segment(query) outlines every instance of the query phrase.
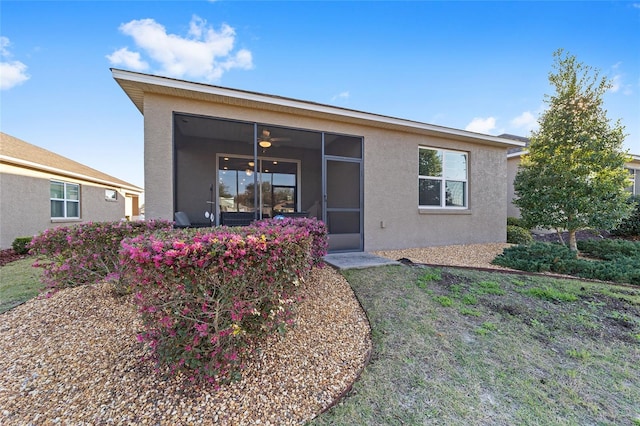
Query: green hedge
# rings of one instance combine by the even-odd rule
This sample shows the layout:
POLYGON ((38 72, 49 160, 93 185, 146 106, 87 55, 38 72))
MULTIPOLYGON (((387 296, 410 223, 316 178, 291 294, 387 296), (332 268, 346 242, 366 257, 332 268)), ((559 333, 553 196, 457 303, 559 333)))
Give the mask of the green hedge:
POLYGON ((515 217, 508 217, 507 220, 507 226, 516 226, 528 230, 529 228, 525 221, 521 218, 515 217))
POLYGON ((20 255, 24 255, 28 253, 29 251, 29 245, 31 242, 33 237, 19 237, 14 240, 12 244, 12 248, 14 252, 20 255))
POLYGON ((523 228, 518 226, 508 225, 507 228, 507 243, 514 244, 528 244, 532 243, 534 239, 529 230, 523 228))
POLYGON ((601 240, 578 241, 578 246, 584 253, 602 260, 590 260, 577 257, 577 253, 572 251, 566 246, 553 243, 542 243, 538 242, 528 245, 520 245, 508 248, 494 259, 493 264, 520 270, 532 272, 551 272, 576 276, 583 278, 640 285, 640 242, 601 240))
POLYGON ((612 231, 611 230, 612 235, 630 238, 631 237, 640 237, 640 196, 633 196, 635 197, 630 197, 629 202, 635 204, 635 208, 632 213, 630 217, 624 220, 612 231))

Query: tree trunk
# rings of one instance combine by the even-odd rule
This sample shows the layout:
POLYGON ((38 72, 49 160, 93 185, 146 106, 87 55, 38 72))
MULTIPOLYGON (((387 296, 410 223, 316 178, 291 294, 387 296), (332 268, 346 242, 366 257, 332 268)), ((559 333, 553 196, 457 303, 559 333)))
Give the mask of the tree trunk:
POLYGON ((576 235, 576 231, 575 229, 571 229, 569 230, 568 231, 569 235, 569 239, 568 244, 570 249, 573 251, 577 252, 578 251, 577 244, 576 235))

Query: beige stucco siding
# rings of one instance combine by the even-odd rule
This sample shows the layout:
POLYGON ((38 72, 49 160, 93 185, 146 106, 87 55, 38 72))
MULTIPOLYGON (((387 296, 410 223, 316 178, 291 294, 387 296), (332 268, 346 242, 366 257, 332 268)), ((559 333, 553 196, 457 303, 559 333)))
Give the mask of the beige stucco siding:
POLYGON ((514 185, 514 181, 519 167, 520 161, 519 155, 514 157, 508 158, 507 163, 507 217, 520 217, 520 212, 518 207, 513 204, 513 200, 515 196, 514 185))
POLYGON ((163 97, 149 95, 145 97, 144 108, 144 165, 145 187, 145 219, 151 219, 161 218, 173 221, 173 118, 173 110, 163 97))
POLYGON ((506 239, 505 229, 506 213, 504 207, 506 200, 506 169, 504 149, 494 148, 450 140, 407 133, 387 132, 373 132, 365 137, 365 250, 392 249, 470 243, 501 242, 506 239), (469 210, 418 209, 418 151, 420 146, 433 147, 467 152, 469 156, 469 210))
POLYGON ((5 164, 1 164, 0 169, 0 248, 4 249, 10 247, 15 238, 35 235, 48 228, 90 221, 113 221, 122 219, 125 214, 125 195, 119 191, 116 201, 105 201, 105 192, 106 186, 99 186, 79 180, 5 164), (80 184, 80 220, 51 219, 50 212, 50 180, 80 184))
POLYGON ((15 238, 20 237, 32 236, 45 229, 51 225, 49 197, 50 193, 49 183, 39 178, 27 176, 0 173, 0 193, 1 197, 0 208, 0 248, 5 249, 10 247, 15 238))
POLYGON ((364 247, 365 251, 451 244, 494 242, 502 242, 506 240, 507 169, 505 148, 465 142, 339 121, 217 104, 147 93, 144 98, 146 218, 172 219, 173 215, 173 112, 193 114, 306 129, 346 134, 364 137, 364 247), (469 156, 469 209, 464 211, 426 211, 418 208, 418 146, 428 146, 467 152, 469 156))

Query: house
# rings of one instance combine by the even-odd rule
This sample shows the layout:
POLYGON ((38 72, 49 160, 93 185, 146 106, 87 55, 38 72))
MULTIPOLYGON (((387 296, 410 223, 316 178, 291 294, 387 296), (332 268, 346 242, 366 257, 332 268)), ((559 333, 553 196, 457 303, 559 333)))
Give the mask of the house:
MULTIPOLYGON (((518 207, 513 204, 513 200, 515 196, 514 186, 514 182, 519 166, 522 155, 526 153, 526 145, 528 147, 529 139, 524 137, 507 134, 503 134, 499 137, 517 140, 521 142, 525 143, 525 148, 512 148, 507 152, 508 187, 507 200, 508 198, 507 213, 507 217, 520 217, 520 212, 518 207)), ((624 165, 630 174, 631 184, 627 189, 631 194, 640 196, 640 155, 631 155, 631 161, 624 165)))
POLYGON ((0 132, 0 248, 5 249, 10 247, 15 238, 20 237, 32 236, 50 227, 92 221, 113 221, 125 218, 137 219, 139 214, 139 199, 142 192, 141 188, 4 133, 0 132))
POLYGON ((521 142, 413 121, 282 97, 121 70, 112 69, 112 76, 144 117, 145 177, 146 218, 174 219, 176 212, 184 212, 192 224, 224 224, 246 219, 271 217, 281 214, 299 214, 322 219, 328 226, 330 251, 365 251, 469 243, 503 242, 506 238, 507 149, 525 146, 521 142))

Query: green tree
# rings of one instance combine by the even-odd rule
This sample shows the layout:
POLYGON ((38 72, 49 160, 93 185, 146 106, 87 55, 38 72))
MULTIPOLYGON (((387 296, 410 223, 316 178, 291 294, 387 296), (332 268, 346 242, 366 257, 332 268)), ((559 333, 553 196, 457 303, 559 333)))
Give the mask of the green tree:
POLYGON ((528 154, 524 155, 514 183, 516 198, 514 202, 520 209, 523 219, 530 225, 548 229, 565 230, 569 232, 569 247, 577 252, 576 231, 589 228, 610 229, 630 214, 625 188, 628 184, 628 174, 623 167, 629 156, 621 149, 625 137, 624 129, 619 120, 612 124, 607 117, 602 98, 611 85, 611 81, 599 75, 598 71, 578 62, 574 56, 565 53, 560 49, 554 53, 554 70, 549 75, 549 80, 555 88, 555 94, 544 97, 548 107, 538 120, 540 129, 532 133, 528 154))

